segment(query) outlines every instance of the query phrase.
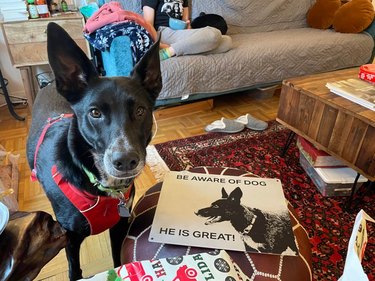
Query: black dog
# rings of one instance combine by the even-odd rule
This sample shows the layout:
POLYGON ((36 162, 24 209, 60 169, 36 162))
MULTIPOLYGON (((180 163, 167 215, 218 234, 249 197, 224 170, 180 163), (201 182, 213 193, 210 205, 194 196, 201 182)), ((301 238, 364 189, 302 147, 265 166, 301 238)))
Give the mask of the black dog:
POLYGON ((47 30, 47 45, 49 61, 55 76, 55 83, 43 88, 38 94, 33 108, 32 121, 27 144, 27 158, 34 175, 40 181, 51 203, 58 222, 66 229, 69 241, 66 250, 69 266, 69 279, 74 280, 82 278, 82 271, 80 267, 79 252, 82 241, 91 234, 95 234, 110 228, 112 254, 115 266, 120 266, 120 251, 122 242, 127 230, 127 218, 119 216, 128 214, 134 189, 131 188, 134 177, 140 173, 145 163, 146 148, 152 138, 152 111, 157 97, 162 87, 159 54, 159 42, 155 43, 135 67, 130 77, 100 78, 91 62, 84 53, 63 29, 55 23, 49 23, 47 30))
POLYGON ((196 215, 208 218, 206 225, 224 221, 229 221, 237 232, 241 235, 245 245, 246 251, 254 251, 280 254, 289 248, 296 253, 298 253, 294 240, 294 235, 290 223, 289 215, 286 211, 284 214, 277 215, 263 212, 258 209, 239 204, 243 194, 239 186, 228 195, 224 188, 222 188, 222 198, 212 203, 210 207, 204 208, 197 211, 196 215))

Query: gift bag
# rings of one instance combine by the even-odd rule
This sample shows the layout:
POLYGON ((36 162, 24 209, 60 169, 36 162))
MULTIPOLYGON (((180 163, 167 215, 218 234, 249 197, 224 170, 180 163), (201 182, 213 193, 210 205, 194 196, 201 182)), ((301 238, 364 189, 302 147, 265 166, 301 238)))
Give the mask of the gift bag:
POLYGON ((362 210, 357 214, 355 221, 352 233, 349 241, 347 253, 343 275, 339 279, 339 281, 367 281, 369 280, 362 267, 361 262, 364 255, 367 242, 367 234, 366 221, 375 222, 375 220, 372 218, 362 210))

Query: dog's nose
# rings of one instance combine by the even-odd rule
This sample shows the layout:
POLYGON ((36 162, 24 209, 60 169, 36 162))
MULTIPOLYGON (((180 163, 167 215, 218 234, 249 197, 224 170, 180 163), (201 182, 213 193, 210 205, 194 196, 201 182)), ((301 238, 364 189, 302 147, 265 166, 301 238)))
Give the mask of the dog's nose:
POLYGON ((117 170, 121 171, 132 170, 136 168, 139 162, 139 158, 137 154, 134 152, 124 153, 126 152, 114 152, 112 155, 112 161, 113 165, 117 170))

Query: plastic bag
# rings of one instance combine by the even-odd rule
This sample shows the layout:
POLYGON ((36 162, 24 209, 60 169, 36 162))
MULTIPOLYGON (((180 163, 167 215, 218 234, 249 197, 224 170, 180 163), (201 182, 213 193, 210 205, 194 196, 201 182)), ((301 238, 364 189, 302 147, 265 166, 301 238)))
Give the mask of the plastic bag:
POLYGON ((0 195, 5 195, 0 197, 2 203, 6 205, 10 211, 17 211, 19 206, 18 205, 17 194, 18 196, 18 163, 20 155, 16 155, 8 152, 0 145, 0 189, 0 195))

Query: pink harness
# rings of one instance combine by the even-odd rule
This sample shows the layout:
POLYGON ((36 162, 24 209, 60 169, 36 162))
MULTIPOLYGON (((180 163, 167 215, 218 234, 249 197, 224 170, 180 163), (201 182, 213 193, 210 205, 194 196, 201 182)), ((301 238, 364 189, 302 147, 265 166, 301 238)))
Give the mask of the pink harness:
POLYGON ((64 119, 65 118, 72 118, 73 116, 73 114, 62 114, 58 116, 53 118, 48 118, 46 126, 44 127, 42 132, 39 138, 37 143, 35 152, 34 157, 33 170, 32 168, 30 179, 31 177, 31 181, 37 181, 37 173, 36 169, 37 155, 40 147, 44 140, 46 134, 49 128, 54 124, 64 119))
MULTIPOLYGON (((91 235, 100 233, 114 226, 120 219, 118 208, 120 201, 120 199, 107 196, 97 196, 81 190, 65 180, 62 175, 57 169, 56 165, 54 165, 51 170, 52 176, 55 182, 70 201, 85 217, 90 225, 91 235)), ((34 158, 34 167, 31 174, 31 180, 36 182, 37 178, 36 164, 38 151, 43 141, 48 129, 54 124, 66 118, 71 118, 74 114, 63 114, 55 118, 49 118, 39 138, 36 148, 34 158)), ((125 202, 127 202, 132 194, 133 183, 128 189, 128 190, 124 197, 125 202)))

